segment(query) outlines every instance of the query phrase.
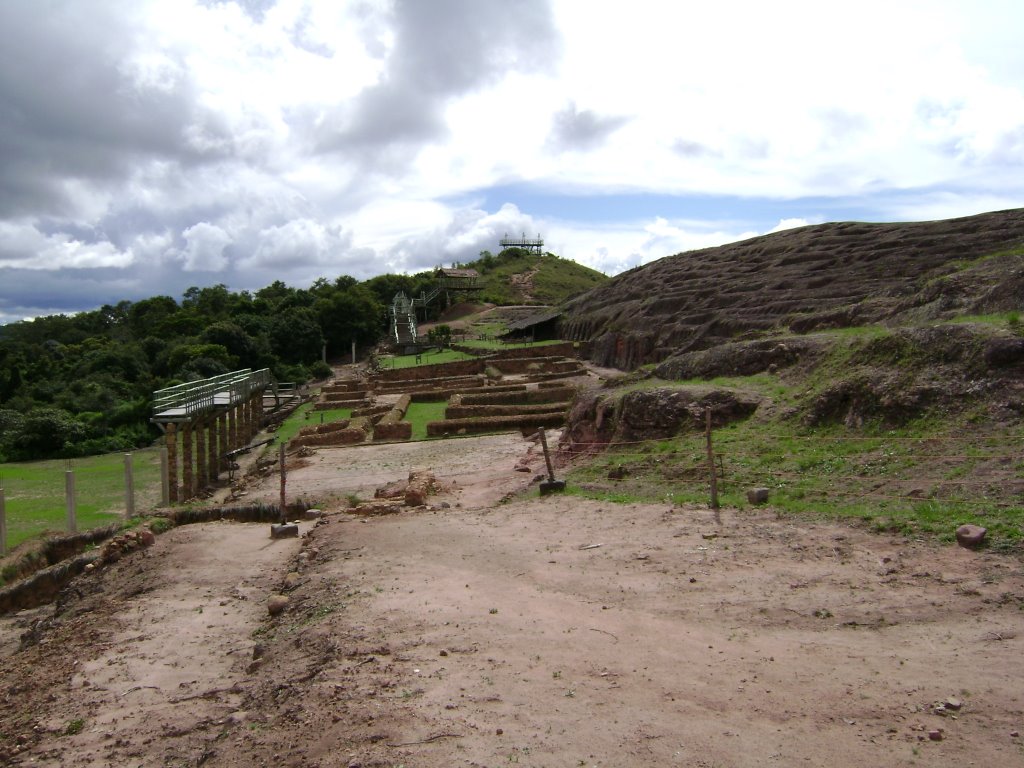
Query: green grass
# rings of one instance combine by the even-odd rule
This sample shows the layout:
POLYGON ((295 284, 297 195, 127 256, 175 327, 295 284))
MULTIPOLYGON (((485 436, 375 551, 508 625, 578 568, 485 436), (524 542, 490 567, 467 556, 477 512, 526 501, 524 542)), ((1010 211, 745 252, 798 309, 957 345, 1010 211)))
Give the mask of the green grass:
POLYGON ((301 406, 285 420, 275 433, 278 445, 285 443, 293 438, 301 428, 350 418, 352 409, 342 408, 314 411, 312 402, 301 406))
POLYGON ((467 347, 491 350, 497 350, 527 348, 550 346, 565 343, 560 340, 551 340, 534 342, 512 343, 507 343, 492 339, 473 339, 460 342, 460 344, 467 347))
POLYGON ((1021 322, 1019 312, 1012 311, 1010 312, 979 315, 971 315, 959 316, 952 319, 948 322, 960 324, 981 324, 999 327, 1006 327, 1012 330, 1019 330, 1021 322))
POLYGON ((427 440, 427 424, 432 421, 443 420, 447 402, 430 402, 418 403, 414 402, 410 404, 404 419, 412 423, 412 440, 427 440))
POLYGON ((519 304, 525 297, 512 285, 511 276, 533 272, 533 285, 532 296, 535 301, 547 304, 554 304, 608 281, 606 275, 572 261, 549 254, 540 255, 521 253, 516 255, 499 256, 496 264, 488 269, 482 268, 476 261, 465 265, 481 271, 481 299, 497 304, 519 304))
POLYGON ((419 366, 475 359, 472 355, 452 349, 445 349, 440 351, 434 350, 427 351, 420 355, 420 361, 417 363, 417 355, 388 356, 380 358, 381 369, 401 369, 419 366))
MULTIPOLYGON (((712 443, 724 470, 719 479, 719 503, 743 509, 747 506, 746 491, 753 487, 769 487, 772 508, 783 514, 853 520, 880 530, 951 541, 957 525, 971 522, 988 528, 992 548, 1024 552, 1024 505, 1011 488, 1021 478, 1021 462, 1013 459, 1020 431, 982 433, 935 420, 921 419, 896 430, 870 426, 856 433, 839 426, 806 429, 794 423, 747 420, 715 430, 712 443)), ((676 504, 709 503, 709 484, 704 433, 693 432, 674 439, 613 448, 568 472, 572 493, 614 502, 660 501, 676 504), (608 472, 622 465, 628 472, 621 480, 609 479, 608 472)), ((741 379, 750 390, 759 376, 741 379)))
MULTIPOLYGON (((38 462, 0 464, 0 485, 4 490, 8 531, 8 548, 12 548, 30 538, 48 531, 66 531, 65 462, 61 460, 38 462)), ((85 530, 117 522, 122 518, 125 510, 124 454, 118 453, 75 459, 72 464, 75 475, 75 491, 78 530, 85 530)), ((133 461, 136 510, 155 508, 160 499, 160 452, 156 447, 134 452, 133 461)))

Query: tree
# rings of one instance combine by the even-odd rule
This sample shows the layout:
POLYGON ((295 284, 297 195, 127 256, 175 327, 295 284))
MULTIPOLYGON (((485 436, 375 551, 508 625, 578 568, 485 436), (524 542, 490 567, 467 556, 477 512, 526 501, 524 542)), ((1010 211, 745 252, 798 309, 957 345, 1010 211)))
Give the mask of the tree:
POLYGON ((451 346, 453 329, 447 324, 442 324, 434 327, 429 330, 427 335, 430 342, 439 346, 451 346))
POLYGON ((269 350, 265 350, 258 340, 248 333, 237 323, 230 321, 218 321, 207 327, 200 335, 200 340, 205 343, 223 346, 238 362, 241 367, 256 368, 265 367, 267 354, 269 350))
POLYGON ((384 307, 372 291, 363 285, 357 285, 339 292, 329 300, 318 301, 314 307, 331 355, 343 355, 353 341, 360 345, 374 344, 379 338, 383 329, 384 307))
POLYGON ((300 307, 287 310, 277 315, 270 324, 269 337, 272 351, 281 360, 288 363, 311 363, 321 358, 324 341, 324 336, 315 312, 309 308, 300 307))
POLYGON ((18 430, 11 440, 11 457, 20 460, 31 460, 66 453, 72 446, 87 435, 85 427, 68 412, 60 408, 42 407, 33 409, 24 418, 18 430))

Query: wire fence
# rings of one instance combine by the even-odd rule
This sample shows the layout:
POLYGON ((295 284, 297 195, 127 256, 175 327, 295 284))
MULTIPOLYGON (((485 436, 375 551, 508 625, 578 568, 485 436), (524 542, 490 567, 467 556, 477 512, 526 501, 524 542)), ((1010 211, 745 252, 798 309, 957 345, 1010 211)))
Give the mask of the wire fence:
POLYGON ((132 506, 152 508, 159 504, 161 492, 159 450, 149 449, 133 453, 130 460, 119 454, 82 459, 54 461, 29 464, 10 464, 0 467, 0 518, 0 555, 25 540, 46 532, 66 532, 73 528, 81 530, 108 525, 132 512, 132 506), (126 471, 126 461, 130 462, 131 472, 126 471), (69 508, 73 502, 73 520, 69 508))

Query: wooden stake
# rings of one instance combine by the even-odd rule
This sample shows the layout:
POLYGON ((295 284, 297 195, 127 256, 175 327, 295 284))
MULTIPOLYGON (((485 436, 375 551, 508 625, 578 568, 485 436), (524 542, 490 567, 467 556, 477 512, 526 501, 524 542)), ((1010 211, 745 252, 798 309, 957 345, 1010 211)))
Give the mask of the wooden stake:
POLYGON ((717 474, 714 462, 714 457, 712 441, 712 411, 710 406, 706 406, 705 415, 707 462, 710 475, 710 485, 711 507, 715 512, 716 522, 721 522, 718 513, 719 507, 717 483, 717 474))
POLYGON ((281 525, 287 523, 286 492, 286 446, 282 443, 279 450, 280 472, 280 503, 281 525))
POLYGON ((552 462, 550 456, 548 446, 544 429, 540 427, 539 432, 540 439, 548 472, 549 481, 554 481, 555 479, 552 462))

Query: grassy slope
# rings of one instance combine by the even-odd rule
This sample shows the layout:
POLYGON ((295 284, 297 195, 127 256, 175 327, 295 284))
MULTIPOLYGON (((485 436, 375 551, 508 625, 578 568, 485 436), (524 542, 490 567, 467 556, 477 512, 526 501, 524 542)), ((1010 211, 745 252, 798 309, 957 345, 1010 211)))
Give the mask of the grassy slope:
MULTIPOLYGON (((757 416, 714 431, 714 453, 721 454, 719 496, 722 504, 744 508, 749 487, 769 487, 772 507, 781 513, 860 520, 881 530, 894 530, 910 535, 934 535, 950 541, 957 525, 973 522, 988 528, 994 548, 1024 552, 1024 501, 1020 493, 1024 462, 1018 449, 1023 435, 1019 424, 994 424, 984 399, 963 403, 959 411, 930 411, 895 428, 872 422, 855 431, 839 424, 806 427, 801 415, 820 393, 844 375, 860 342, 888 335, 889 331, 875 327, 832 332, 837 347, 815 370, 685 382, 646 380, 631 384, 632 388, 699 386, 711 385, 754 392, 770 400, 774 407, 757 416)), ((709 489, 705 439, 703 433, 691 433, 672 439, 618 447, 576 465, 569 475, 572 492, 617 501, 658 500, 676 503, 708 503, 709 489), (620 480, 609 479, 608 472, 621 466, 627 471, 620 480)), ((1015 313, 985 317, 985 322, 1010 330, 1021 327, 1015 313)))
MULTIPOLYGON (((515 275, 536 271, 533 277, 533 301, 544 304, 557 304, 566 299, 599 285, 609 279, 602 273, 567 259, 562 259, 553 255, 520 255, 512 257, 499 257, 500 261, 496 266, 482 273, 481 282, 483 286, 481 299, 497 304, 517 304, 525 302, 525 297, 514 287, 511 278, 515 275)), ((465 266, 481 269, 477 263, 473 262, 465 266)))

